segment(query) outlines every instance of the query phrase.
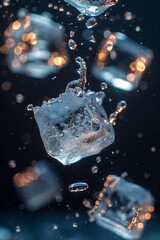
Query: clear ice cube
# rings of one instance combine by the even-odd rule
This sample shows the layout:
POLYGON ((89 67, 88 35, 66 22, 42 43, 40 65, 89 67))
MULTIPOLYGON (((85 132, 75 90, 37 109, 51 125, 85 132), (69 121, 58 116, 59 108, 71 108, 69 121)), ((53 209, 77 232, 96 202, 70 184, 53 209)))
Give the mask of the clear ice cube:
POLYGON ((95 202, 95 206, 89 212, 90 220, 92 221, 94 220, 102 227, 114 232, 118 235, 124 238, 129 239, 134 239, 140 237, 145 225, 145 222, 151 218, 151 215, 154 210, 153 204, 154 200, 152 196, 149 191, 145 190, 144 188, 132 183, 127 182, 122 178, 118 177, 114 175, 109 175, 106 179, 103 190, 99 194, 98 200, 95 202))
POLYGON ((109 122, 105 111, 101 105, 104 97, 104 93, 100 92, 96 93, 90 90, 86 91, 79 87, 68 87, 65 92, 55 99, 51 99, 47 102, 43 102, 42 106, 33 108, 35 119, 38 125, 41 137, 47 152, 50 156, 59 160, 62 164, 67 165, 76 162, 85 157, 97 154, 103 149, 113 143, 115 138, 114 131, 112 126, 109 122))
POLYGON ((25 75, 37 78, 44 78, 53 73, 57 73, 57 71, 68 63, 68 55, 66 49, 66 45, 64 41, 64 31, 63 27, 59 24, 53 21, 47 13, 40 15, 33 13, 28 13, 20 9, 17 20, 11 23, 4 33, 5 43, 2 49, 4 48, 7 55, 7 63, 11 71, 25 75))
POLYGON ((141 79, 145 71, 150 64, 153 57, 153 52, 149 49, 140 44, 137 43, 124 34, 118 32, 113 34, 112 34, 103 41, 100 48, 97 58, 96 62, 93 67, 92 74, 98 79, 103 82, 105 82, 115 87, 126 91, 130 91, 136 89, 139 85, 141 79))
POLYGON ((101 14, 105 11, 110 7, 114 5, 119 1, 117 0, 63 0, 70 4, 76 8, 82 13, 85 15, 92 16, 97 16, 101 14))

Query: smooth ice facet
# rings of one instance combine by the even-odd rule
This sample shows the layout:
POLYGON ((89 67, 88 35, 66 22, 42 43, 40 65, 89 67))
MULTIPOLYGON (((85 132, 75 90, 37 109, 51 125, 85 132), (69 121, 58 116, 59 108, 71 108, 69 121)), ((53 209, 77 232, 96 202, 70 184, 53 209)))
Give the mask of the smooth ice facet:
POLYGON ((74 88, 67 88, 65 93, 61 94, 58 99, 51 99, 47 102, 44 102, 41 107, 37 107, 33 108, 35 118, 38 125, 41 137, 47 152, 50 156, 59 160, 62 164, 67 165, 76 162, 85 157, 93 155, 99 153, 103 149, 113 143, 115 137, 113 127, 109 124, 107 116, 102 106, 101 106, 104 95, 100 92, 98 93, 88 90, 87 92, 83 91, 79 86, 74 88))
POLYGON ((97 16, 101 14, 105 11, 110 7, 114 5, 119 1, 117 0, 63 0, 70 4, 76 8, 82 13, 85 15, 92 16, 97 16))
POLYGON ((96 201, 93 209, 89 211, 90 218, 93 222, 94 219, 101 226, 109 230, 114 232, 124 238, 129 239, 134 239, 140 237, 145 225, 145 222, 151 218, 151 214, 154 210, 153 204, 154 202, 153 198, 150 192, 139 186, 135 184, 127 182, 122 178, 112 175, 107 177, 102 190, 99 194, 98 200, 96 201))
POLYGON ((139 85, 141 79, 146 69, 150 64, 153 57, 153 52, 142 45, 135 42, 125 35, 121 33, 113 33, 105 40, 103 42, 98 53, 96 62, 93 67, 92 72, 95 77, 101 81, 105 82, 115 87, 126 91, 130 91, 136 89, 139 85))

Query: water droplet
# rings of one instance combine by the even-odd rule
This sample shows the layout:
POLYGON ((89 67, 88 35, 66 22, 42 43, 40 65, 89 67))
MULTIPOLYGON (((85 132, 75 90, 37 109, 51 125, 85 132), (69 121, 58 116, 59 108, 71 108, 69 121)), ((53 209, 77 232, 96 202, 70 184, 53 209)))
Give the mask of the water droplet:
POLYGON ((78 183, 74 183, 70 185, 69 184, 68 190, 71 192, 81 192, 87 190, 89 186, 88 185, 87 183, 83 182, 76 182, 78 183))
POLYGON ((30 103, 27 107, 27 111, 33 111, 33 105, 31 104, 30 103))
POLYGON ((16 163, 15 160, 10 160, 8 164, 10 168, 15 168, 16 167, 16 163))
POLYGON ((16 226, 16 232, 21 232, 21 230, 20 226, 16 226))
POLYGON ((109 119, 109 123, 113 125, 117 124, 116 123, 117 115, 118 117, 119 113, 121 113, 127 106, 127 105, 126 101, 122 100, 123 101, 120 101, 117 105, 115 112, 114 111, 111 115, 110 113, 109 119))
POLYGON ((24 99, 24 96, 21 94, 17 94, 16 97, 16 102, 18 103, 22 103, 24 99))
POLYGON ((92 168, 91 166, 91 172, 95 174, 98 172, 98 167, 97 166, 93 166, 92 168))
POLYGON ((128 175, 128 173, 127 172, 123 172, 121 175, 122 178, 126 178, 128 175))
POLYGON ((75 50, 77 46, 76 42, 72 39, 69 39, 68 44, 68 45, 71 50, 75 50))
POLYGON ((108 88, 108 87, 107 83, 103 82, 101 84, 101 89, 104 90, 108 88))
POLYGON ((96 162, 99 163, 101 162, 101 157, 99 155, 96 159, 96 162))
POLYGON ((92 17, 88 19, 86 23, 86 27, 89 29, 92 28, 97 25, 97 21, 96 18, 92 17))
POLYGON ((74 222, 73 225, 74 228, 77 228, 78 227, 77 223, 74 222))
POLYGON ((90 42, 96 43, 96 40, 94 35, 92 35, 89 39, 90 42))
POLYGON ((70 31, 70 37, 74 37, 75 33, 75 31, 70 31))
POLYGON ((82 13, 77 16, 78 21, 83 21, 85 17, 84 16, 82 13))
POLYGON ((127 106, 127 102, 123 100, 119 102, 117 106, 117 108, 120 112, 124 110, 127 106))
POLYGON ((83 200, 83 204, 86 208, 91 209, 92 207, 92 206, 89 200, 85 199, 83 200))

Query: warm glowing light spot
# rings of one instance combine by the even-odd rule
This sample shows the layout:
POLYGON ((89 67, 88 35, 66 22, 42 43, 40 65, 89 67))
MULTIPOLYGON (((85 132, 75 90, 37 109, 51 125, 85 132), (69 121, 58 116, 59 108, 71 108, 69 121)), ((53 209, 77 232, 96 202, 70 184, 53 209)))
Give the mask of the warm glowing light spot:
POLYGON ((22 52, 22 48, 19 46, 18 46, 14 48, 14 52, 16 55, 20 55, 22 52))
POLYGON ((138 229, 140 229, 140 230, 144 228, 144 224, 140 222, 140 223, 137 224, 138 229))
POLYGON ((143 72, 145 69, 146 68, 144 63, 140 61, 138 61, 136 65, 136 67, 139 72, 143 72))
POLYGON ((10 48, 14 47, 15 43, 14 39, 12 38, 8 38, 6 42, 6 46, 9 48, 10 48))
POLYGON ((148 209, 149 212, 154 212, 154 210, 155 210, 153 206, 149 206, 148 209))
POLYGON ((151 218, 151 214, 150 213, 146 213, 145 216, 145 217, 146 220, 150 220, 151 218))
POLYGON ((104 52, 100 52, 98 55, 98 59, 101 61, 104 61, 106 57, 106 54, 104 52))
POLYGON ((135 75, 133 73, 129 73, 127 76, 127 80, 131 82, 134 82, 135 80, 135 75))
POLYGON ((16 22, 13 22, 12 26, 13 30, 17 30, 21 27, 21 23, 18 21, 14 21, 16 22))

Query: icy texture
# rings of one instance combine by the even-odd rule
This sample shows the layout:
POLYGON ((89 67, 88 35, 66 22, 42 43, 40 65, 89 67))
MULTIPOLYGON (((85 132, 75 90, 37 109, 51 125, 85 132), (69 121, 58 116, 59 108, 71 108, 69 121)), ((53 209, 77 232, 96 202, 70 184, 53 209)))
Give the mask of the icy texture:
POLYGON ((141 79, 146 69, 150 64, 153 57, 153 52, 142 45, 135 42, 131 39, 125 35, 121 33, 115 33, 110 35, 107 39, 103 41, 97 58, 96 63, 93 67, 92 72, 94 76, 103 82, 110 84, 115 87, 126 91, 130 91, 136 89, 139 85, 141 79))
POLYGON ((154 201, 151 195, 148 191, 141 187, 132 183, 128 183, 122 178, 112 175, 113 176, 108 176, 105 182, 103 190, 100 193, 95 205, 93 209, 89 211, 91 219, 94 218, 99 225, 114 232, 124 238, 129 239, 139 238, 144 228, 145 221, 150 219, 151 213, 154 209, 152 205, 154 201))
POLYGON ((69 88, 61 95, 56 99, 52 99, 47 102, 44 102, 41 107, 35 107, 34 110, 35 118, 37 122, 39 128, 40 134, 47 152, 51 157, 55 158, 65 165, 70 164, 76 162, 85 157, 99 153, 102 149, 108 146, 113 143, 114 139, 114 131, 111 125, 109 124, 107 116, 102 106, 101 105, 103 92, 96 93, 90 90, 86 92, 79 87, 69 88))
POLYGON ((76 8, 81 12, 86 15, 91 16, 97 16, 101 14, 110 7, 114 5, 119 1, 117 0, 65 0, 66 2, 70 4, 76 8))

